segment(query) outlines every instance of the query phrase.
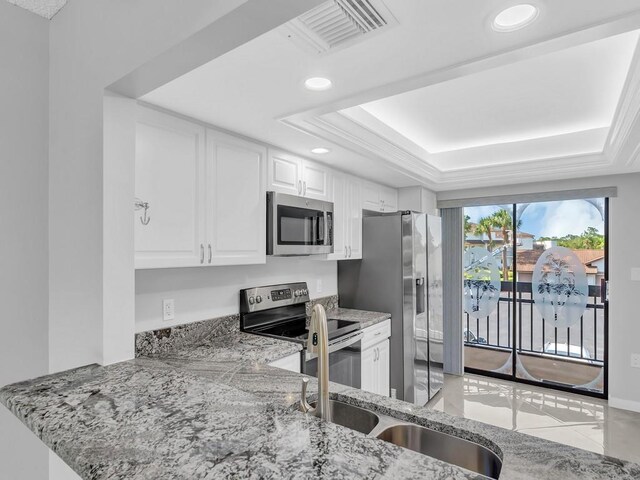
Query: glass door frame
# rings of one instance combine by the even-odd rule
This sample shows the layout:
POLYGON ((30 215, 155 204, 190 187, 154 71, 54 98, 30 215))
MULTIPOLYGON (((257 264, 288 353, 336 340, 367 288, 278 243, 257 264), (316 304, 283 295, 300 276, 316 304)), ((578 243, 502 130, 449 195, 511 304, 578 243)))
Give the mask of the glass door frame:
MULTIPOLYGON (((518 377, 517 373, 518 337, 518 329, 515 322, 519 319, 518 314, 519 303, 516 299, 517 289, 517 203, 512 203, 512 262, 513 268, 512 283, 513 301, 511 307, 512 311, 511 340, 511 374, 490 371, 464 366, 464 372, 477 375, 491 377, 523 384, 535 386, 608 400, 609 334, 609 300, 607 292, 600 292, 603 299, 604 320, 603 379, 603 392, 585 390, 560 384, 527 379, 518 377)), ((604 197, 604 285, 607 285, 609 277, 609 197, 604 197)), ((463 341, 463 351, 466 343, 463 341)))

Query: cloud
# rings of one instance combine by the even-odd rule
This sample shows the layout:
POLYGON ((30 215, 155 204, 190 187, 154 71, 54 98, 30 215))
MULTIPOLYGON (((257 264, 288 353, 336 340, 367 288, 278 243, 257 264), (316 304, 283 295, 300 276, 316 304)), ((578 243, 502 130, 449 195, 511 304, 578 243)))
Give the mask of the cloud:
MULTIPOLYGON (((571 201, 552 202, 548 202, 540 204, 532 204, 528 209, 534 207, 534 210, 540 208, 544 209, 539 225, 539 232, 533 232, 536 236, 555 237, 562 237, 569 234, 578 235, 582 233, 589 227, 594 227, 598 229, 601 234, 604 230, 604 222, 598 210, 591 204, 583 200, 569 200, 571 201)), ((529 212, 525 211, 523 217, 529 212)))

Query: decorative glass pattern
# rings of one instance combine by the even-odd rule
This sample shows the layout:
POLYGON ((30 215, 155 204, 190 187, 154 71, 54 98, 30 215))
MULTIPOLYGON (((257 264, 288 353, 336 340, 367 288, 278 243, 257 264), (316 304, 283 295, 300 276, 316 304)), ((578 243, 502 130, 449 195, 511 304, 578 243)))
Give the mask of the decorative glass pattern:
POLYGON ((497 306, 500 294, 500 274, 497 263, 491 252, 481 247, 472 247, 465 251, 464 258, 464 308, 471 318, 484 318, 490 315, 494 311, 497 306))
POLYGON ((544 251, 536 263, 533 274, 532 290, 535 305, 545 321, 558 328, 566 328, 578 323, 586 308, 588 295, 588 284, 585 268, 577 256, 571 249, 563 247, 553 247, 544 251))

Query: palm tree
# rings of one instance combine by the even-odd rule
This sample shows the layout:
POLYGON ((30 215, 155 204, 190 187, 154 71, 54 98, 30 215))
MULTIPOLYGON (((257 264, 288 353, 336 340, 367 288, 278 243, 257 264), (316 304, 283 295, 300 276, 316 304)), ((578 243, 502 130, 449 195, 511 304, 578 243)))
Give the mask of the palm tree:
MULTIPOLYGON (((509 232, 514 230, 513 220, 510 212, 504 209, 501 209, 488 217, 492 227, 500 229, 503 241, 502 262, 503 281, 508 281, 507 253, 507 248, 511 241, 509 237, 509 232)), ((515 227, 519 228, 521 221, 518 221, 515 227)))
POLYGON ((473 229, 473 225, 470 221, 470 217, 469 215, 465 215, 464 218, 464 230, 465 238, 473 229))
POLYGON ((493 225, 491 217, 482 217, 478 222, 475 228, 475 233, 481 236, 486 235, 488 239, 488 250, 491 251, 493 244, 492 233, 493 225))

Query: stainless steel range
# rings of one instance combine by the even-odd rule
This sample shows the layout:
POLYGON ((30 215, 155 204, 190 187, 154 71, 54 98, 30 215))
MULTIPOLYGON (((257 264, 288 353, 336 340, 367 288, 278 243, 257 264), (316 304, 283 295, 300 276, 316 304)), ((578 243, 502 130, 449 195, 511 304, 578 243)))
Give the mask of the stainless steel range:
MULTIPOLYGON (((248 288, 240 291, 240 329, 246 332, 299 343, 303 346, 301 364, 303 373, 316 376, 317 372, 317 364, 316 355, 307 351, 308 323, 306 304, 309 300, 309 292, 305 282, 248 288)), ((362 335, 359 322, 336 319, 332 319, 329 311, 328 322, 330 380, 339 383, 357 388, 360 388, 360 342, 362 335)))

